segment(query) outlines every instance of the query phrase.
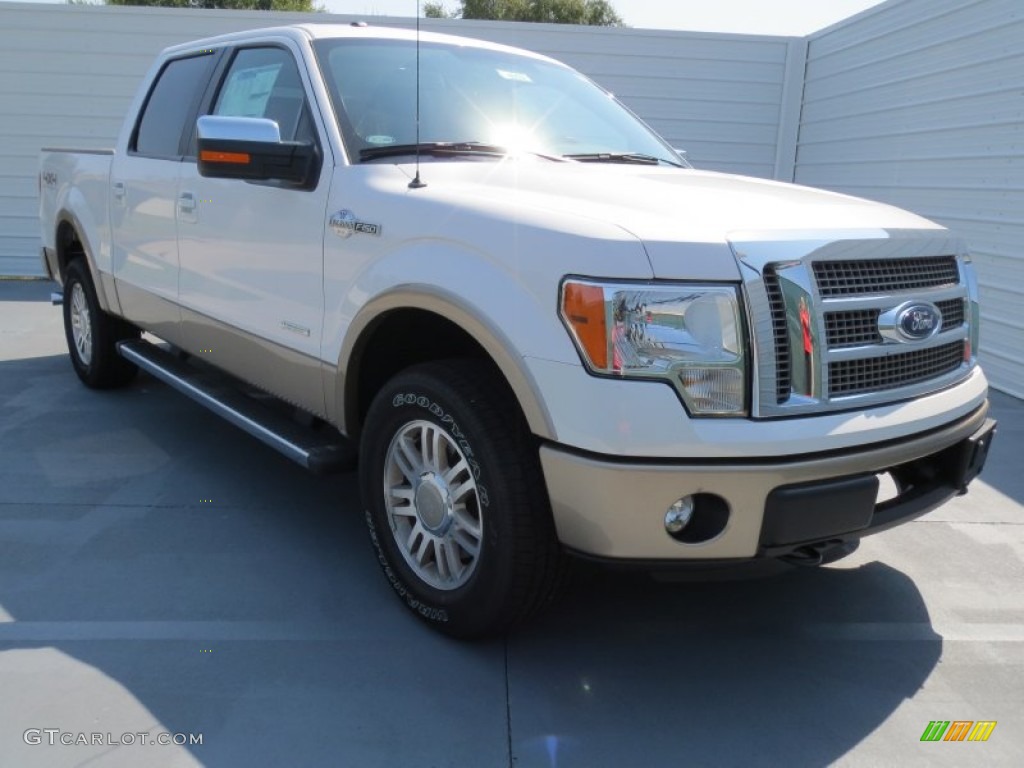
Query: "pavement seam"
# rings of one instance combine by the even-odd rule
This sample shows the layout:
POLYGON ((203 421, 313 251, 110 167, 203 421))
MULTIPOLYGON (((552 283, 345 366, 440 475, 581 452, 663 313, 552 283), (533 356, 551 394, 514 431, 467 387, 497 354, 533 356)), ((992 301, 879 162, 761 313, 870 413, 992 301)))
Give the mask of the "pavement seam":
POLYGON ((996 525, 1017 526, 1024 525, 1024 522, 1008 521, 971 521, 949 520, 918 520, 912 522, 919 524, 945 524, 968 525, 996 525))

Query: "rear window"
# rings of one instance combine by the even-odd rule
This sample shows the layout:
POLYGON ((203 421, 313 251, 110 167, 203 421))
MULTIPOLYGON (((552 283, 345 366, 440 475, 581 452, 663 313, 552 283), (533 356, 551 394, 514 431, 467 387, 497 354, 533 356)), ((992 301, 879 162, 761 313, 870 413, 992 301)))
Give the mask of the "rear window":
POLYGON ((150 93, 137 126, 132 149, 138 154, 161 158, 177 159, 181 158, 181 142, 186 123, 194 113, 199 98, 207 83, 214 56, 207 54, 169 61, 164 67, 150 93))

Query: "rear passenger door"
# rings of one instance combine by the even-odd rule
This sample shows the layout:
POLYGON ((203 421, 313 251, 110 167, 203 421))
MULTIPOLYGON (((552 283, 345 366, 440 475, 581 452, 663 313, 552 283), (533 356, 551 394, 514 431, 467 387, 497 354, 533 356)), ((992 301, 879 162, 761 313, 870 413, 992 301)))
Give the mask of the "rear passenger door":
POLYGON ((180 330, 180 315, 177 305, 179 260, 175 203, 180 171, 196 110, 214 67, 215 55, 210 51, 167 61, 154 81, 139 113, 125 151, 115 155, 111 168, 110 207, 112 234, 112 263, 120 303, 125 315, 170 341, 178 342, 180 330))

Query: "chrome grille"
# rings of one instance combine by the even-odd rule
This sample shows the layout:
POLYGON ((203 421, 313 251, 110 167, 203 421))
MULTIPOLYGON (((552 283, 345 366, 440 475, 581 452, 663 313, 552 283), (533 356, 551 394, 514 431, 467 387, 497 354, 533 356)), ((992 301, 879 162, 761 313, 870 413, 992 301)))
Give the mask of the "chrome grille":
MULTIPOLYGON (((878 329, 879 309, 865 309, 835 312, 826 312, 824 316, 827 342, 830 348, 839 348, 878 344, 883 341, 878 329)), ((942 316, 941 331, 957 328, 963 325, 965 317, 964 301, 960 298, 935 302, 942 316)), ((776 311, 773 307, 773 319, 776 311)))
POLYGON ((772 264, 765 269, 764 280, 766 291, 768 296, 775 350, 776 378, 776 399, 778 403, 784 402, 790 396, 792 371, 791 354, 787 329, 786 307, 776 271, 772 264))
POLYGON ((964 341, 958 341, 936 347, 885 356, 833 362, 828 365, 829 377, 828 392, 830 397, 846 396, 899 388, 955 371, 964 363, 964 341))
POLYGON ((892 292, 957 285, 960 279, 955 255, 917 258, 817 261, 812 265, 820 297, 825 298, 892 292))
POLYGON ((970 267, 962 257, 963 243, 945 231, 895 230, 880 236, 765 240, 754 237, 729 240, 745 282, 755 365, 753 379, 755 400, 752 415, 763 418, 830 412, 869 407, 922 397, 956 384, 971 375, 976 360, 963 358, 973 351, 975 285, 970 267), (916 339, 900 332, 901 325, 916 302, 932 306, 942 318, 931 336, 916 339))
POLYGON ((965 320, 965 303, 963 299, 952 299, 954 300, 937 301, 936 305, 942 316, 941 331, 950 330, 962 326, 965 320))
POLYGON ((882 339, 878 327, 878 321, 881 310, 875 309, 826 312, 824 316, 827 343, 830 348, 839 348, 881 343, 882 339))

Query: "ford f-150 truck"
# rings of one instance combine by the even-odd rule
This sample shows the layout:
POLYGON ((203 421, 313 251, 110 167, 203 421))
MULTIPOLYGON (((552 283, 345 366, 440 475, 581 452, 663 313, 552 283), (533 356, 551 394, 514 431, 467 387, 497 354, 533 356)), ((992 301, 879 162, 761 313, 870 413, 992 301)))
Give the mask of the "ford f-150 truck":
POLYGON ((918 516, 962 492, 982 468, 994 429, 978 355, 978 289, 969 253, 959 239, 935 223, 890 206, 799 186, 697 170, 609 93, 560 62, 528 52, 468 39, 366 27, 309 24, 222 36, 165 49, 145 77, 112 151, 43 150, 40 173, 43 264, 59 283, 71 363, 83 383, 96 389, 126 385, 141 367, 316 472, 358 467, 365 520, 386 578, 411 611, 452 636, 473 636, 505 630, 549 600, 568 554, 653 568, 773 557, 820 565, 852 551, 860 538, 918 516))

